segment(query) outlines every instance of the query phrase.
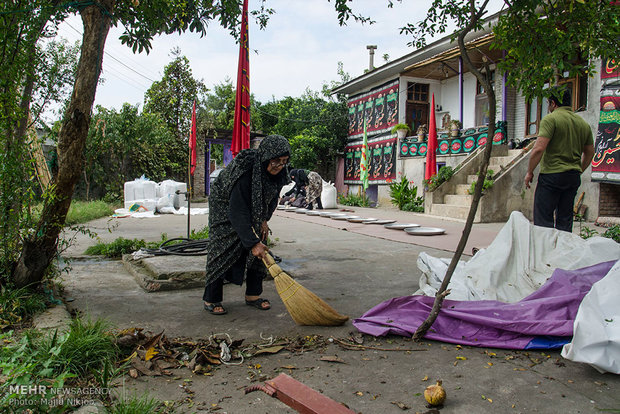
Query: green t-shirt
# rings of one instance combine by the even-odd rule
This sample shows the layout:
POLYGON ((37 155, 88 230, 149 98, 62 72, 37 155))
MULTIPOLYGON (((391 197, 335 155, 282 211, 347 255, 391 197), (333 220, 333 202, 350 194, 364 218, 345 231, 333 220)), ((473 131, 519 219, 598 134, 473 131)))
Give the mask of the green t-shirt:
POLYGON ((570 107, 559 107, 542 119, 538 135, 550 139, 550 140, 541 160, 540 167, 540 173, 556 173, 574 170, 581 172, 581 156, 585 145, 593 145, 593 138, 592 131, 588 123, 579 116, 573 113, 570 107))

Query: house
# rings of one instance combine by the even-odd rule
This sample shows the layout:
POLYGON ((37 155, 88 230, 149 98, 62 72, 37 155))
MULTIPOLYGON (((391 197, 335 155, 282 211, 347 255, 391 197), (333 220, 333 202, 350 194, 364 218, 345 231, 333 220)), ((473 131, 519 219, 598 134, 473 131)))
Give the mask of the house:
MULTIPOLYGON (((434 191, 425 194, 425 213, 465 220, 471 201, 468 191, 480 165, 481 147, 490 141, 494 147, 489 169, 493 171, 494 185, 482 198, 476 222, 504 221, 513 210, 520 210, 531 219, 534 189, 526 190, 523 184, 528 158, 527 145, 536 138, 540 121, 546 113, 547 105, 535 99, 530 103, 513 88, 507 85, 503 76, 495 71, 496 64, 503 56, 502 51, 490 48, 494 36, 488 24, 485 29, 468 35, 464 41, 475 66, 482 69, 488 61, 496 97, 496 127, 489 131, 488 122, 489 102, 481 84, 465 67, 457 44, 447 36, 360 76, 336 88, 331 92, 347 94, 349 106, 349 133, 344 158, 343 179, 353 193, 360 190, 359 164, 365 119, 370 161, 370 185, 366 192, 371 199, 381 204, 390 204, 389 183, 404 176, 418 187, 418 195, 424 191, 426 142, 418 139, 415 132, 420 125, 428 125, 431 110, 435 112, 438 135, 437 166, 459 167, 452 179, 434 191), (413 134, 399 139, 391 130, 396 123, 407 123, 413 134), (451 137, 448 130, 450 119, 463 123, 458 137, 451 137), (433 94, 436 107, 430 108, 433 94)), ((594 220, 601 216, 620 217, 620 144, 618 128, 620 121, 620 73, 610 59, 601 62, 601 75, 589 79, 586 75, 562 80, 572 92, 574 110, 590 124, 594 133, 596 153, 592 166, 583 175, 578 195, 586 220, 594 220)))

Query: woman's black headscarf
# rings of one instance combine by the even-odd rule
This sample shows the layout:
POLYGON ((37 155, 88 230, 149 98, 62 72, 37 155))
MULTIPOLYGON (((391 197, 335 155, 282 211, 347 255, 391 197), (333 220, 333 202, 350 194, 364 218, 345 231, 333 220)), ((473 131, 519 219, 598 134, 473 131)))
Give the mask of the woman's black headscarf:
POLYGON ((230 206, 230 195, 234 185, 245 174, 251 171, 251 215, 252 227, 256 234, 260 234, 261 224, 269 218, 273 212, 269 207, 271 202, 278 197, 281 189, 289 180, 285 167, 276 176, 272 175, 266 170, 271 159, 290 155, 290 146, 286 138, 278 135, 271 135, 264 138, 257 149, 249 149, 241 151, 228 166, 224 168, 213 184, 209 200, 209 240, 207 248, 207 264, 206 268, 207 284, 224 274, 244 254, 249 255, 246 267, 255 259, 243 246, 236 232, 230 223, 228 214, 230 206))

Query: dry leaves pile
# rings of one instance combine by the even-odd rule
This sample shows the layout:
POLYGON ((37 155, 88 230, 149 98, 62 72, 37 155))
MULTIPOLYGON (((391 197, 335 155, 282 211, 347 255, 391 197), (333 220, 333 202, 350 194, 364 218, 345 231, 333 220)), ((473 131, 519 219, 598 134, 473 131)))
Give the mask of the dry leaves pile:
POLYGON ((274 354, 284 350, 294 353, 301 353, 321 347, 325 347, 327 343, 325 339, 318 335, 293 338, 264 338, 263 342, 243 346, 244 339, 234 340, 227 334, 214 334, 205 339, 192 340, 181 338, 168 339, 163 332, 155 335, 148 335, 144 333, 142 328, 129 328, 118 333, 116 343, 130 355, 121 362, 129 364, 129 376, 136 378, 142 375, 149 376, 172 375, 171 369, 186 367, 196 374, 210 375, 213 369, 223 364, 228 365, 241 365, 247 359, 257 355, 266 354, 274 354))

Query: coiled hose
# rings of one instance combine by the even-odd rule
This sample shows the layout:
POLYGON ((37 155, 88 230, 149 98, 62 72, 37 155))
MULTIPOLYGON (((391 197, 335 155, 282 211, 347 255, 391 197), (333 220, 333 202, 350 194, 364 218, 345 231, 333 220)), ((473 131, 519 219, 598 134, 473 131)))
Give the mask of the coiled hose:
POLYGON ((195 256, 207 255, 206 251, 208 239, 193 240, 185 238, 174 238, 164 241, 158 248, 152 249, 142 249, 146 252, 155 256, 168 255, 195 256), (171 243, 179 240, 182 242, 180 243, 171 244, 171 243))

